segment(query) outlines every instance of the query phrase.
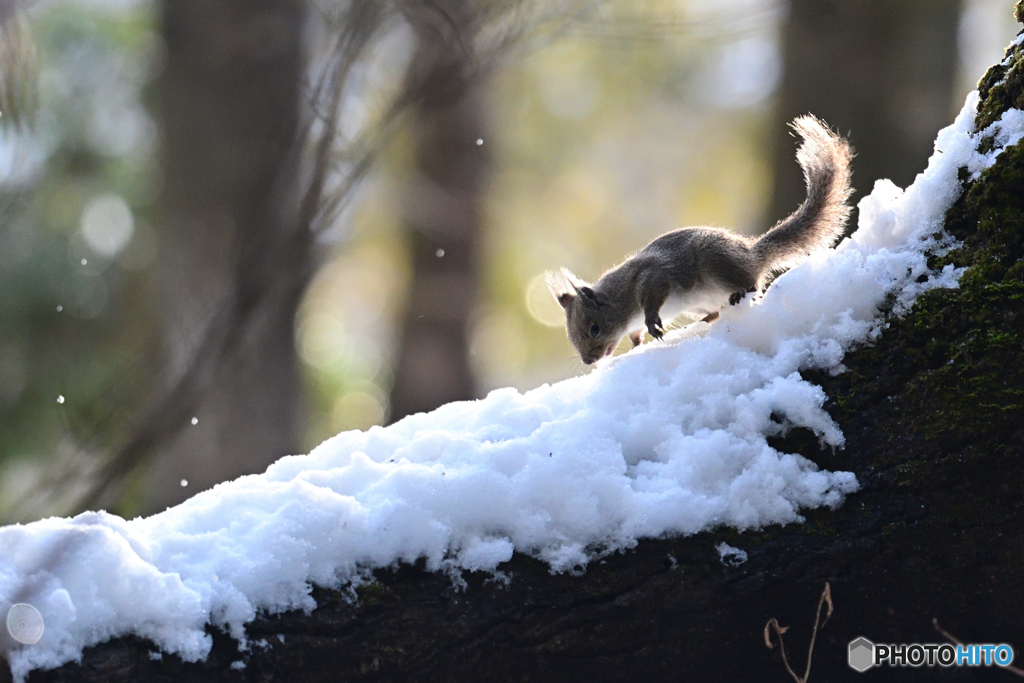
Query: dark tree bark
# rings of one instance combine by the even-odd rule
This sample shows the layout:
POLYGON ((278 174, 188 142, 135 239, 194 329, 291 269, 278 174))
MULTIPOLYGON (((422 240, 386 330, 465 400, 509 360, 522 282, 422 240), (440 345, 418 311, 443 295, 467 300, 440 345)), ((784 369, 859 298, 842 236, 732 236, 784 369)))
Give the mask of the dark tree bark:
MULTIPOLYGON (((165 341, 172 381, 191 362, 206 322, 230 296, 246 296, 239 281, 247 269, 258 272, 262 262, 280 257, 257 252, 271 247, 265 235, 294 229, 296 178, 291 156, 295 151, 302 69, 300 35, 304 19, 303 3, 293 0, 167 0, 162 4, 167 63, 157 87, 157 114, 162 125, 164 156, 164 190, 159 206, 165 341)), ((287 296, 295 300, 266 310, 231 367, 222 373, 214 388, 193 411, 198 422, 154 458, 144 483, 142 511, 159 511, 221 481, 264 469, 270 463, 295 449, 299 383, 294 348, 293 316, 302 288, 287 296)), ((307 266, 299 257, 264 275, 287 281, 290 271, 307 266)))
POLYGON ((394 370, 395 381, 390 394, 390 420, 395 421, 410 414, 430 410, 448 402, 475 398, 475 388, 469 361, 469 329, 479 289, 479 248, 481 228, 481 204, 489 165, 487 144, 476 144, 486 137, 484 104, 472 47, 474 36, 469 21, 472 15, 469 0, 444 0, 436 10, 426 2, 409 16, 418 36, 409 79, 424 96, 414 115, 415 156, 413 174, 406 187, 404 220, 413 259, 413 273, 394 370))
POLYGON ((774 185, 768 217, 772 222, 789 214, 803 200, 805 189, 799 169, 792 163, 792 142, 787 124, 800 114, 813 113, 850 138, 857 154, 854 164, 854 202, 870 191, 875 179, 888 178, 903 188, 911 182, 930 156, 935 134, 958 108, 952 101, 957 53, 955 47, 961 0, 792 0, 783 33, 784 72, 773 131, 774 185))
MULTIPOLYGON (((816 639, 812 681, 907 681, 1012 680, 1008 673, 992 669, 883 668, 859 675, 846 666, 847 644, 861 635, 880 643, 942 642, 932 619, 965 642, 1024 644, 1024 592, 1020 588, 1020 567, 1024 565, 1024 196, 1024 144, 1007 149, 977 181, 965 181, 965 191, 946 216, 946 227, 964 246, 934 261, 969 267, 957 288, 924 293, 907 318, 894 320, 875 344, 847 354, 847 372, 836 377, 808 373, 830 396, 826 406, 848 439, 844 451, 823 452, 811 432, 797 430, 774 444, 782 450, 801 453, 825 468, 854 470, 863 487, 836 510, 811 510, 805 523, 741 534, 727 529, 680 539, 642 541, 635 551, 592 564, 584 576, 550 575, 542 562, 516 555, 503 569, 512 576, 508 587, 470 575, 466 592, 454 591, 448 578, 409 566, 377 573, 377 582, 361 588, 357 605, 335 592, 315 590, 319 606, 312 614, 294 613, 258 618, 249 627, 250 639, 265 638, 270 646, 240 654, 231 639, 215 631, 213 652, 206 662, 186 665, 173 656, 151 661, 149 643, 123 638, 87 650, 81 663, 31 675, 30 681, 568 681, 789 681, 776 650, 765 648, 763 630, 770 617, 791 628, 785 636, 789 657, 802 672, 816 606, 825 582, 830 582, 835 611, 816 639), (747 551, 749 560, 738 566, 723 566, 713 548, 722 540, 747 551), (247 664, 241 671, 229 668, 239 658, 247 664)), ((1024 46, 1017 45, 1008 67, 994 67, 981 83, 980 130, 1010 107, 1024 109, 1024 46)))

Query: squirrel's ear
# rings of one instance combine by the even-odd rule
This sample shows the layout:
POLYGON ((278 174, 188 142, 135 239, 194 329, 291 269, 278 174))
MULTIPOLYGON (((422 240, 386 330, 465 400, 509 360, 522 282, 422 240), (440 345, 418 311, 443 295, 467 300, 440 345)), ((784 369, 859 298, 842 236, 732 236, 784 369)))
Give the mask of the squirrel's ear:
POLYGON ((588 304, 595 305, 599 307, 604 305, 605 302, 600 297, 593 289, 588 286, 579 287, 577 291, 580 293, 588 304))
POLYGON ((576 290, 583 286, 587 285, 587 283, 573 273, 568 269, 561 266, 559 274, 562 279, 566 282, 568 286, 576 290))
POLYGON ((546 280, 548 287, 552 294, 562 307, 567 308, 576 297, 576 290, 564 273, 547 272, 546 276, 546 280))

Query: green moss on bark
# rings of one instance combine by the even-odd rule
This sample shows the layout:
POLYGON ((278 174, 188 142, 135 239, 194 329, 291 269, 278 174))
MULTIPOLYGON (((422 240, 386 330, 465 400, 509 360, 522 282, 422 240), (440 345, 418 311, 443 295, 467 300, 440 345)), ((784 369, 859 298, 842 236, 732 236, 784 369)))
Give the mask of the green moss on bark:
POLYGON ((976 121, 978 130, 982 130, 995 121, 1009 108, 1024 109, 1024 52, 1019 44, 1009 47, 1003 64, 998 64, 990 68, 978 83, 978 87, 981 100, 976 121))
MULTIPOLYGON (((1007 150, 976 180, 965 180, 965 191, 946 216, 946 230, 962 242, 962 247, 932 262, 935 267, 951 264, 968 267, 957 290, 934 290, 921 296, 909 316, 892 322, 877 344, 848 354, 848 373, 836 381, 820 378, 834 400, 834 412, 840 424, 874 405, 888 407, 898 418, 905 433, 923 435, 927 441, 991 448, 1008 443, 1024 421, 1024 236, 1024 146, 1019 144, 1007 150)), ((1009 107, 1024 108, 1024 50, 1018 45, 1009 50, 1009 66, 994 66, 982 80, 978 119, 978 130, 997 120, 1009 107)), ((917 469, 909 463, 899 467, 898 478, 913 478, 917 469)))

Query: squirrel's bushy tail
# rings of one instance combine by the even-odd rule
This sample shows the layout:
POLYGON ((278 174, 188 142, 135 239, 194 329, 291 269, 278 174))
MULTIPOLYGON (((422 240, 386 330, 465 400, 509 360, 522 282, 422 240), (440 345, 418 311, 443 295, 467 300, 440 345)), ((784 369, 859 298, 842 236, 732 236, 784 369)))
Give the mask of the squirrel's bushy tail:
POLYGON ((848 142, 831 131, 822 121, 811 115, 795 118, 790 127, 803 139, 796 155, 799 164, 803 170, 807 189, 806 199, 794 213, 782 220, 756 241, 752 249, 760 264, 759 281, 769 274, 797 265, 812 252, 832 246, 842 234, 851 211, 848 201, 852 192, 850 162, 854 153, 848 142))

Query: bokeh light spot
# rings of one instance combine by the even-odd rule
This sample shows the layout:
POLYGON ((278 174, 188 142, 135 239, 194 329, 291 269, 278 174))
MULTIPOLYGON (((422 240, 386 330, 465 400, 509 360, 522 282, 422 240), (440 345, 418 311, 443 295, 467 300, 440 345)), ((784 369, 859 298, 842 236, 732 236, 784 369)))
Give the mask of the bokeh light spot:
POLYGON ((131 211, 124 199, 117 195, 101 195, 89 201, 82 213, 81 220, 81 229, 86 244, 96 253, 109 258, 118 254, 130 241, 134 232, 134 219, 131 211))
POLYGON ((7 614, 6 624, 8 631, 13 639, 22 644, 34 644, 40 640, 44 631, 44 620, 39 611, 31 605, 24 603, 13 604, 7 614))
POLYGON ((527 286, 525 296, 527 309, 531 316, 543 325, 556 328, 565 326, 565 319, 563 310, 549 290, 545 278, 545 274, 541 273, 534 277, 527 286))

